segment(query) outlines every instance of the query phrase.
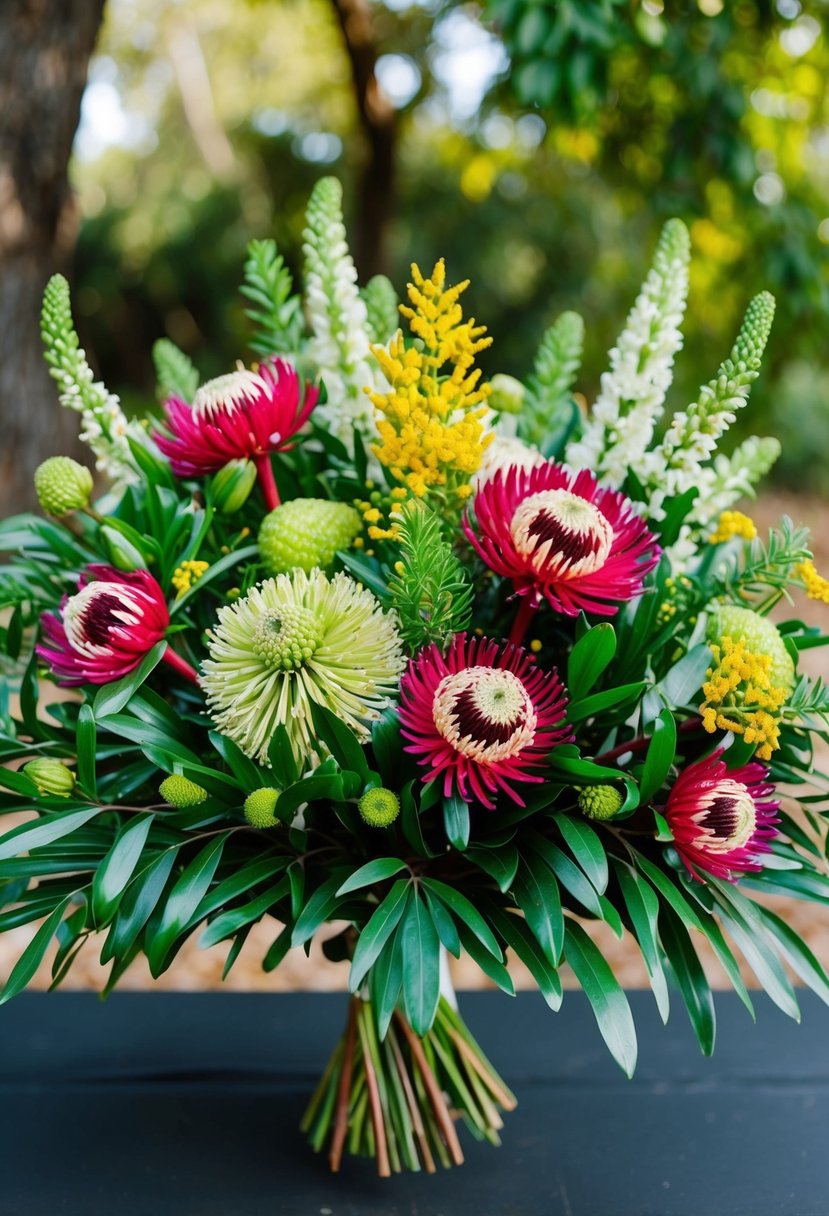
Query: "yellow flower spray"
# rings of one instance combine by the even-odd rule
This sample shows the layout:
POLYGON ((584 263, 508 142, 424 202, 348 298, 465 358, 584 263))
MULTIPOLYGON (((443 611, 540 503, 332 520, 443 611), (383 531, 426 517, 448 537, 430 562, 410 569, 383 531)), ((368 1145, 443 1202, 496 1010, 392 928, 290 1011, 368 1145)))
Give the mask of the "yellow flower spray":
POLYGON ((723 636, 720 645, 711 644, 715 665, 707 672, 708 678, 703 685, 704 700, 701 707, 703 724, 706 731, 712 733, 718 728, 742 735, 747 743, 757 745, 757 757, 767 761, 779 744, 779 729, 780 711, 788 699, 789 690, 773 685, 770 673, 773 658, 769 655, 755 654, 748 650, 744 640, 735 641, 729 636, 723 636))

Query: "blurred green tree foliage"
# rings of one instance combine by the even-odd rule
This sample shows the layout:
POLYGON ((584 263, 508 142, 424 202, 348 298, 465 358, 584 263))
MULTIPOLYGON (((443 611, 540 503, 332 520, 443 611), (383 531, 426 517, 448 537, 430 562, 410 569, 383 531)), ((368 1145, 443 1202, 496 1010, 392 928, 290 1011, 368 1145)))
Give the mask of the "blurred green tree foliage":
POLYGON ((829 67, 823 4, 795 0, 690 0, 663 7, 659 0, 486 0, 484 10, 449 0, 392 0, 354 5, 369 21, 349 32, 338 0, 111 0, 74 169, 86 218, 77 255, 80 325, 111 386, 152 396, 151 343, 165 331, 194 358, 207 376, 245 355, 246 328, 237 289, 248 238, 272 234, 297 273, 303 208, 314 179, 332 171, 343 177, 361 270, 365 270, 366 162, 371 156, 365 90, 354 86, 354 37, 367 38, 373 86, 393 109, 394 173, 386 183, 394 209, 387 247, 370 251, 402 287, 411 259, 425 266, 446 254, 450 276, 472 278, 469 305, 495 336, 487 370, 526 371, 545 327, 566 307, 583 312, 590 394, 647 265, 660 225, 672 213, 687 220, 695 247, 686 341, 672 400, 681 409, 727 351, 747 299, 764 286, 778 296, 778 313, 766 368, 743 424, 752 431, 778 430, 784 443, 783 474, 801 487, 829 489, 829 451, 816 460, 814 442, 826 433, 828 365, 824 335, 829 316, 829 105, 824 84, 829 67))

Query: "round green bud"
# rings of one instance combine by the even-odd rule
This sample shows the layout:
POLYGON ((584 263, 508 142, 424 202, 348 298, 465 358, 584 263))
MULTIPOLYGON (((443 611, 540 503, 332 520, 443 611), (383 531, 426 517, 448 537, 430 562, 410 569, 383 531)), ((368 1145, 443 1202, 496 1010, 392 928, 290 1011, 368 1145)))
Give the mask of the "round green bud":
POLYGON ((398 796, 391 790, 381 787, 369 789, 363 794, 358 803, 358 809, 361 817, 367 825, 377 828, 385 828, 391 825, 398 817, 400 810, 400 802, 398 796))
POLYGON ((578 805, 582 812, 589 818, 596 820, 608 820, 614 817, 622 807, 624 800, 623 796, 615 786, 609 785, 585 786, 578 794, 578 805))
POLYGON ((244 804, 244 815, 251 826, 262 829, 274 827, 280 822, 275 812, 280 794, 279 789, 263 787, 248 795, 244 804))
POLYGON ((100 528, 100 536, 105 546, 110 563, 118 570, 129 572, 139 569, 145 569, 147 564, 144 555, 137 547, 115 528, 105 524, 100 528))
POLYGON ((326 500, 305 498, 292 500, 283 504, 267 515, 261 526, 258 539, 260 553, 271 574, 289 573, 297 567, 309 574, 316 566, 325 571, 332 566, 337 550, 348 548, 361 530, 362 523, 359 513, 350 505, 326 500))
POLYGON ((712 610, 707 632, 709 641, 718 642, 724 637, 730 636, 733 642, 743 641, 750 652, 756 655, 767 655, 771 657, 770 679, 773 685, 791 691, 796 683, 795 665, 776 626, 766 617, 750 609, 732 605, 720 605, 712 610))
POLYGON ((501 413, 519 414, 523 406, 526 391, 524 385, 514 377, 499 372, 490 381, 490 392, 487 403, 491 408, 501 413))
POLYGON ((248 459, 234 459, 223 466, 214 476, 211 485, 213 499, 219 512, 223 514, 232 514, 239 510, 247 500, 256 482, 257 472, 255 463, 248 459))
POLYGON ((69 457, 57 456, 48 459, 37 467, 34 476, 34 483, 39 502, 43 510, 48 514, 59 517, 88 506, 93 486, 93 479, 90 470, 69 457))
POLYGON ((161 784, 159 788, 159 793, 166 803, 179 809, 186 809, 200 805, 207 799, 207 791, 201 786, 180 774, 174 774, 167 777, 161 784))
POLYGON ((57 759, 42 758, 30 761, 23 766, 23 772, 35 785, 40 795, 47 796, 67 797, 73 792, 76 782, 76 774, 57 759))

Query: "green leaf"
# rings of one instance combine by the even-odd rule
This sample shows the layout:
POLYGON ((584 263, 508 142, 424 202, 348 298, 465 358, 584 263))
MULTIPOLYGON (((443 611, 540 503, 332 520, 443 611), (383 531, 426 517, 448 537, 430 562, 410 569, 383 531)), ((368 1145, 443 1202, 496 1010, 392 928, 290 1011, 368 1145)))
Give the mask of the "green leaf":
POLYGON ((723 935, 719 925, 713 916, 705 914, 701 916, 703 932, 714 950, 735 991, 753 1019, 755 1020, 754 1008, 747 989, 739 970, 739 966, 723 935))
POLYGON ((432 1025, 439 1000, 439 973, 440 941, 427 906, 414 889, 412 889, 400 927, 403 970, 403 1004, 409 1023, 416 1034, 425 1035, 432 1025))
POLYGON ((456 793, 452 793, 449 797, 444 797, 443 802, 444 821, 447 838, 455 849, 463 852, 468 845, 470 834, 470 823, 469 804, 456 793))
POLYGON ((640 854, 636 854, 636 866, 649 880, 687 927, 702 931, 702 927, 699 916, 676 885, 667 874, 640 854))
POLYGON ((252 792, 266 784, 268 779, 259 766, 249 759, 233 741, 226 736, 214 731, 209 731, 208 736, 214 748, 228 766, 245 794, 252 792))
POLYGON ((101 962, 105 963, 113 959, 120 960, 127 955, 155 908, 164 890, 177 856, 178 848, 170 848, 161 853, 133 879, 120 902, 116 918, 108 934, 101 952, 101 962))
POLYGON ((613 1057, 628 1077, 632 1076, 636 1064, 637 1046, 635 1029, 628 1001, 605 958, 586 933, 576 922, 568 919, 566 927, 565 956, 591 1005, 601 1033, 613 1057))
POLYGON ((802 981, 817 994, 824 1003, 829 1004, 829 978, 820 963, 807 945, 789 925, 768 908, 758 908, 760 916, 777 940, 779 948, 789 964, 802 981))
POLYGON ((174 885, 167 899, 159 926, 148 944, 146 952, 151 973, 155 979, 163 971, 170 948, 186 926, 192 914, 205 895, 215 874, 227 837, 223 833, 203 847, 196 856, 186 867, 174 885))
POLYGON ((328 920, 339 903, 338 890, 342 882, 342 871, 341 869, 326 880, 313 892, 298 918, 292 934, 292 947, 303 946, 324 922, 328 920))
POLYGON ((217 910, 221 909, 262 882, 268 881, 275 875, 287 869, 290 861, 289 855, 274 855, 258 858, 237 870, 209 890, 192 915, 186 927, 190 929, 217 910))
POLYGON ((605 893, 608 883, 608 866, 606 853, 600 838, 593 828, 582 819, 573 815, 557 814, 554 817, 564 839, 576 860, 600 894, 605 893))
POLYGON ((557 846, 542 838, 535 838, 536 849, 554 873, 563 887, 593 915, 600 919, 605 919, 600 897, 590 881, 579 867, 557 846))
POLYGON ((713 998, 701 964, 688 932, 679 916, 670 907, 663 905, 660 914, 660 938, 678 985, 703 1054, 707 1056, 712 1053, 715 1039, 716 1022, 713 998))
POLYGON ((395 928, 378 958, 371 971, 370 994, 377 1021, 378 1034, 381 1040, 385 1037, 401 992, 403 976, 403 961, 400 932, 395 928))
POLYGON ((389 878, 407 868, 406 863, 397 858, 386 857, 376 859, 365 864, 352 874, 340 887, 336 893, 338 897, 389 878))
POLYGON ((206 586, 228 570, 245 561, 258 559, 259 555, 258 545, 253 544, 233 551, 212 564, 190 589, 175 599, 170 609, 171 617, 180 611, 194 595, 202 595, 206 586))
POLYGON ((353 732, 328 707, 312 703, 312 715, 318 736, 343 770, 355 772, 364 780, 368 778, 369 768, 364 749, 353 732))
POLYGON ((535 980, 544 999, 550 1008, 556 1011, 560 1008, 563 994, 560 978, 557 969, 542 949, 537 938, 530 930, 526 922, 519 917, 501 909, 492 909, 493 923, 510 948, 526 966, 535 980))
POLYGON ((134 671, 116 682, 102 686, 95 696, 92 707, 95 719, 99 719, 119 713, 127 704, 133 694, 144 682, 161 661, 167 647, 167 642, 162 640, 153 647, 134 671))
POLYGON ((380 954, 386 942, 398 924, 403 914, 410 886, 410 880, 399 879, 393 885, 390 891, 376 909, 369 920, 360 932, 352 961, 349 977, 349 990, 354 993, 358 990, 364 978, 380 954))
POLYGON ((64 913, 71 904, 73 896, 69 895, 61 901, 38 930, 13 968, 0 995, 0 1005, 5 1003, 25 988, 36 972, 62 920, 64 913))
POLYGON ((610 709, 617 709, 621 706, 638 700, 647 685, 643 680, 626 684, 599 692, 570 703, 567 712, 567 720, 575 725, 610 709))
POLYGON ((569 657, 567 669, 567 687, 571 701, 577 701, 585 696, 595 684, 599 677, 611 662, 616 652, 616 635, 613 626, 606 621, 588 630, 573 647, 569 657))
POLYGON ((530 853, 522 857, 513 886, 515 899, 540 947, 553 966, 557 965, 561 957, 564 940, 564 921, 558 884, 549 867, 534 854, 530 853))
POLYGON ((481 943, 499 962, 503 962, 503 954, 497 941, 482 915, 466 896, 454 888, 436 879, 428 878, 422 880, 424 886, 452 911, 456 918, 465 923, 481 943))
POLYGON ((36 820, 14 828, 0 837, 0 861, 15 857, 50 844, 70 834, 102 812, 102 808, 97 806, 81 810, 62 812, 42 816, 36 820))
POLYGON ((291 948, 291 935, 292 927, 287 924, 281 931, 266 953, 262 962, 263 971, 269 972, 277 968, 291 948))
POLYGON ((756 906, 738 891, 725 890, 725 884, 713 879, 711 885, 717 891, 718 914, 730 936, 747 961, 770 998, 786 1015, 799 1023, 800 1011, 793 987, 775 951, 774 941, 765 926, 756 906))
POLYGON ((87 704, 83 704, 80 709, 76 731, 76 745, 78 768, 78 778, 81 788, 92 798, 96 798, 96 726, 92 708, 87 704))
POLYGON ((424 896, 428 905, 441 942, 448 952, 456 958, 460 957, 461 945, 457 927, 451 914, 445 905, 437 898, 429 893, 428 889, 424 888, 424 896))
POLYGON ((642 953, 659 1013, 663 1023, 667 1022, 670 1006, 668 988, 662 965, 657 930, 659 907, 658 898, 652 888, 627 864, 614 860, 614 867, 634 932, 642 953))
POLYGON ((151 814, 137 816, 128 820, 119 833, 112 847, 95 873, 92 886, 92 907, 93 919, 97 927, 105 925, 112 917, 140 859, 149 832, 155 817, 151 814))
POLYGON ((654 724, 654 731, 649 744, 643 768, 639 778, 640 798, 643 803, 648 803, 662 787, 669 773, 675 756, 677 735, 676 723, 671 711, 665 707, 660 713, 654 724))
POLYGON ((511 888, 518 868, 519 860, 518 849, 513 845, 508 843, 496 846, 481 846, 468 849, 465 854, 466 860, 477 866, 493 879, 501 892, 505 894, 511 888))
POLYGON ((282 724, 278 724, 274 729, 268 749, 268 759, 275 780, 280 789, 284 790, 298 781, 300 774, 294 759, 289 736, 286 727, 282 724))
POLYGON ((387 707, 372 727, 372 747, 377 767, 385 783, 398 783, 404 759, 403 745, 400 733, 400 724, 396 710, 387 707))
POLYGON ((199 940, 199 949, 206 949, 229 937, 234 936, 240 929, 257 921, 274 907, 288 892, 288 878, 283 878, 277 883, 243 906, 229 909, 218 916, 206 927, 199 940))
POLYGON ((512 979, 506 967, 495 959, 490 952, 483 947, 476 936, 470 931, 464 923, 459 923, 459 930, 461 942, 464 949, 483 972, 503 991, 510 995, 514 995, 515 991, 512 979))
POLYGON ((701 643, 694 647, 670 669, 658 686, 664 698, 671 708, 687 705, 700 688, 712 663, 712 653, 707 643, 701 643))

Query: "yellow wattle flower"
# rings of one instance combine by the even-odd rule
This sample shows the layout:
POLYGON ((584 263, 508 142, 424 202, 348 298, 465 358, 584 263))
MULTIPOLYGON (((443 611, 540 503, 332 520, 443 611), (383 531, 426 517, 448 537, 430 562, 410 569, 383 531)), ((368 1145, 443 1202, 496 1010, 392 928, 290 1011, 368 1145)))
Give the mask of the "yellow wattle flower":
POLYGON ((703 728, 711 734, 717 729, 730 731, 743 737, 748 744, 755 744, 757 757, 767 761, 779 745, 779 731, 780 711, 787 701, 790 690, 773 684, 771 677, 772 658, 768 654, 753 654, 742 639, 735 641, 729 636, 723 636, 719 645, 711 644, 714 663, 702 688, 704 698, 701 708, 703 728))
POLYGON ((753 540, 757 535, 757 529, 753 520, 742 512, 728 510, 721 514, 716 529, 707 539, 710 544, 720 544, 736 537, 746 540, 753 540))
POLYGON ((809 560, 800 564, 796 569, 796 573, 802 579, 808 598, 829 604, 829 580, 821 576, 816 569, 814 561, 809 560))

